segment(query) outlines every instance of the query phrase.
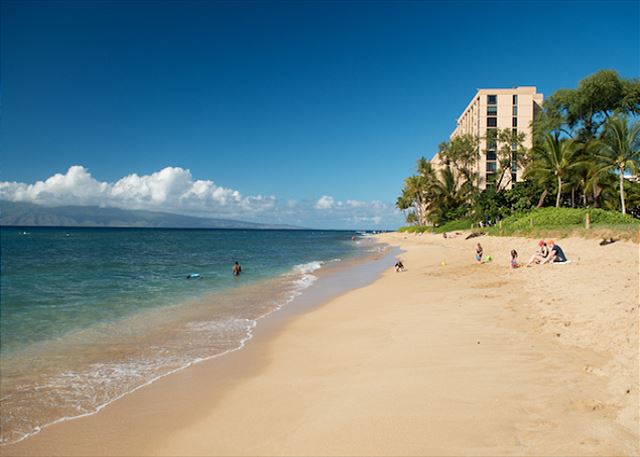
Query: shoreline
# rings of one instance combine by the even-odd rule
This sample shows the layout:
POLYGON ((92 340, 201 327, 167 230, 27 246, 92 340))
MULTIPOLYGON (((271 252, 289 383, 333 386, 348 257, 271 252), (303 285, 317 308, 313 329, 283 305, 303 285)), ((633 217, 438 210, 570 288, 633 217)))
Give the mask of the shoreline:
MULTIPOLYGON (((386 266, 380 266, 390 262, 397 251, 385 244, 364 239, 360 241, 377 246, 376 252, 363 251, 360 255, 334 263, 334 260, 322 262, 323 266, 315 269, 310 273, 304 272, 301 279, 314 278, 311 284, 293 292, 287 300, 268 312, 257 317, 247 333, 246 337, 239 342, 239 346, 207 357, 196 359, 184 365, 152 378, 102 404, 96 406, 95 410, 86 413, 60 418, 39 427, 34 431, 14 441, 0 445, 0 454, 8 455, 4 451, 21 447, 39 435, 50 428, 61 426, 66 428, 68 423, 90 418, 142 389, 147 388, 167 377, 173 376, 200 364, 215 363, 218 359, 226 357, 242 350, 258 336, 263 339, 262 332, 269 333, 286 321, 313 308, 350 289, 362 287, 374 280, 386 266)), ((197 302, 206 301, 210 296, 206 295, 190 301, 197 302)), ((261 282, 251 284, 251 287, 262 286, 261 282)))
POLYGON ((2 447, 3 455, 302 455, 435 455, 509 455, 515 454, 630 455, 638 454, 638 305, 638 247, 624 241, 604 248, 589 240, 566 239, 560 242, 573 263, 566 266, 540 266, 509 271, 505 252, 516 246, 524 262, 535 241, 521 238, 444 239, 432 235, 419 236, 396 234, 384 234, 377 238, 406 251, 401 256, 408 271, 396 274, 387 261, 384 272, 373 282, 291 315, 276 312, 278 319, 265 320, 244 350, 196 365, 164 378, 115 403, 93 416, 53 426, 21 443, 2 447), (472 248, 479 240, 495 261, 484 265, 473 264, 472 248))

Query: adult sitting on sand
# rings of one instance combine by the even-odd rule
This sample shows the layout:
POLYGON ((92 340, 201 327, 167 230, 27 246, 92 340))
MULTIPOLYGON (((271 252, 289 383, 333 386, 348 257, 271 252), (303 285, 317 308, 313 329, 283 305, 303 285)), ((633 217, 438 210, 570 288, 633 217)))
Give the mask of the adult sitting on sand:
POLYGON ((546 258, 547 258, 549 254, 549 250, 547 244, 544 240, 540 240, 538 244, 538 249, 529 260, 525 266, 529 266, 533 263, 539 264, 544 262, 546 258))
POLYGON ((545 260, 541 263, 567 263, 568 261, 563 251, 559 245, 555 244, 553 240, 548 240, 548 244, 550 248, 549 254, 545 260))
POLYGON ((405 268, 401 260, 397 260, 397 261, 394 266, 396 272, 406 271, 405 270, 405 268))

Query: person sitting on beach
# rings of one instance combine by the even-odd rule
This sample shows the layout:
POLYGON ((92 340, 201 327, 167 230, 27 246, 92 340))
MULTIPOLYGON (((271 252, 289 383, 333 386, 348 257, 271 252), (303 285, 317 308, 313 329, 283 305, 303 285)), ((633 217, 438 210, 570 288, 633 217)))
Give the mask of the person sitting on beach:
POLYGON ((519 268, 518 258, 518 254, 516 250, 514 249, 515 250, 511 250, 511 268, 516 269, 514 268, 519 268))
POLYGON ((543 264, 548 263, 567 263, 568 261, 561 247, 552 240, 548 240, 548 244, 550 247, 549 253, 545 260, 542 262, 543 264))
POLYGON ((476 250, 475 258, 478 263, 482 263, 483 249, 480 243, 477 243, 476 250))
POLYGON ((394 266, 396 272, 406 271, 405 270, 405 268, 401 260, 397 260, 397 261, 394 266))
POLYGON ((233 266, 232 268, 232 272, 234 276, 238 276, 241 274, 242 270, 242 269, 238 262, 236 261, 233 266))
POLYGON ((539 264, 547 258, 549 254, 549 250, 547 244, 544 240, 540 240, 538 244, 538 249, 529 260, 525 266, 529 266, 533 263, 539 264))

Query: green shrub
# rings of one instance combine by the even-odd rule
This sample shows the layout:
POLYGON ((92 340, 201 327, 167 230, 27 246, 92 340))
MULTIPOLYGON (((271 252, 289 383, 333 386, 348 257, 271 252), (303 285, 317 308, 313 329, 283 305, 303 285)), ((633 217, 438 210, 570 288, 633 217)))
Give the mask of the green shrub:
POLYGON ((405 226, 398 229, 398 232, 407 233, 417 233, 430 232, 432 229, 432 227, 428 226, 414 225, 410 225, 412 226, 405 226))
POLYGON ((470 229, 473 223, 470 219, 462 219, 460 220, 450 221, 438 227, 435 227, 433 230, 434 233, 442 233, 452 231, 461 230, 465 230, 470 229))

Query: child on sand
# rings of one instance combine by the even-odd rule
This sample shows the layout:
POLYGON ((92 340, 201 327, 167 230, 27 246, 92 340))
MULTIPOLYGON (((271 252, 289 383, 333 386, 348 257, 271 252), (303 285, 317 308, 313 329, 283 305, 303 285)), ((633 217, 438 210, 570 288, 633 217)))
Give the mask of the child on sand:
POLYGON ((477 243, 475 258, 478 263, 482 263, 483 249, 480 243, 477 243))
POLYGON ((515 250, 511 250, 511 268, 519 268, 518 258, 518 254, 516 250, 514 249, 515 250))

